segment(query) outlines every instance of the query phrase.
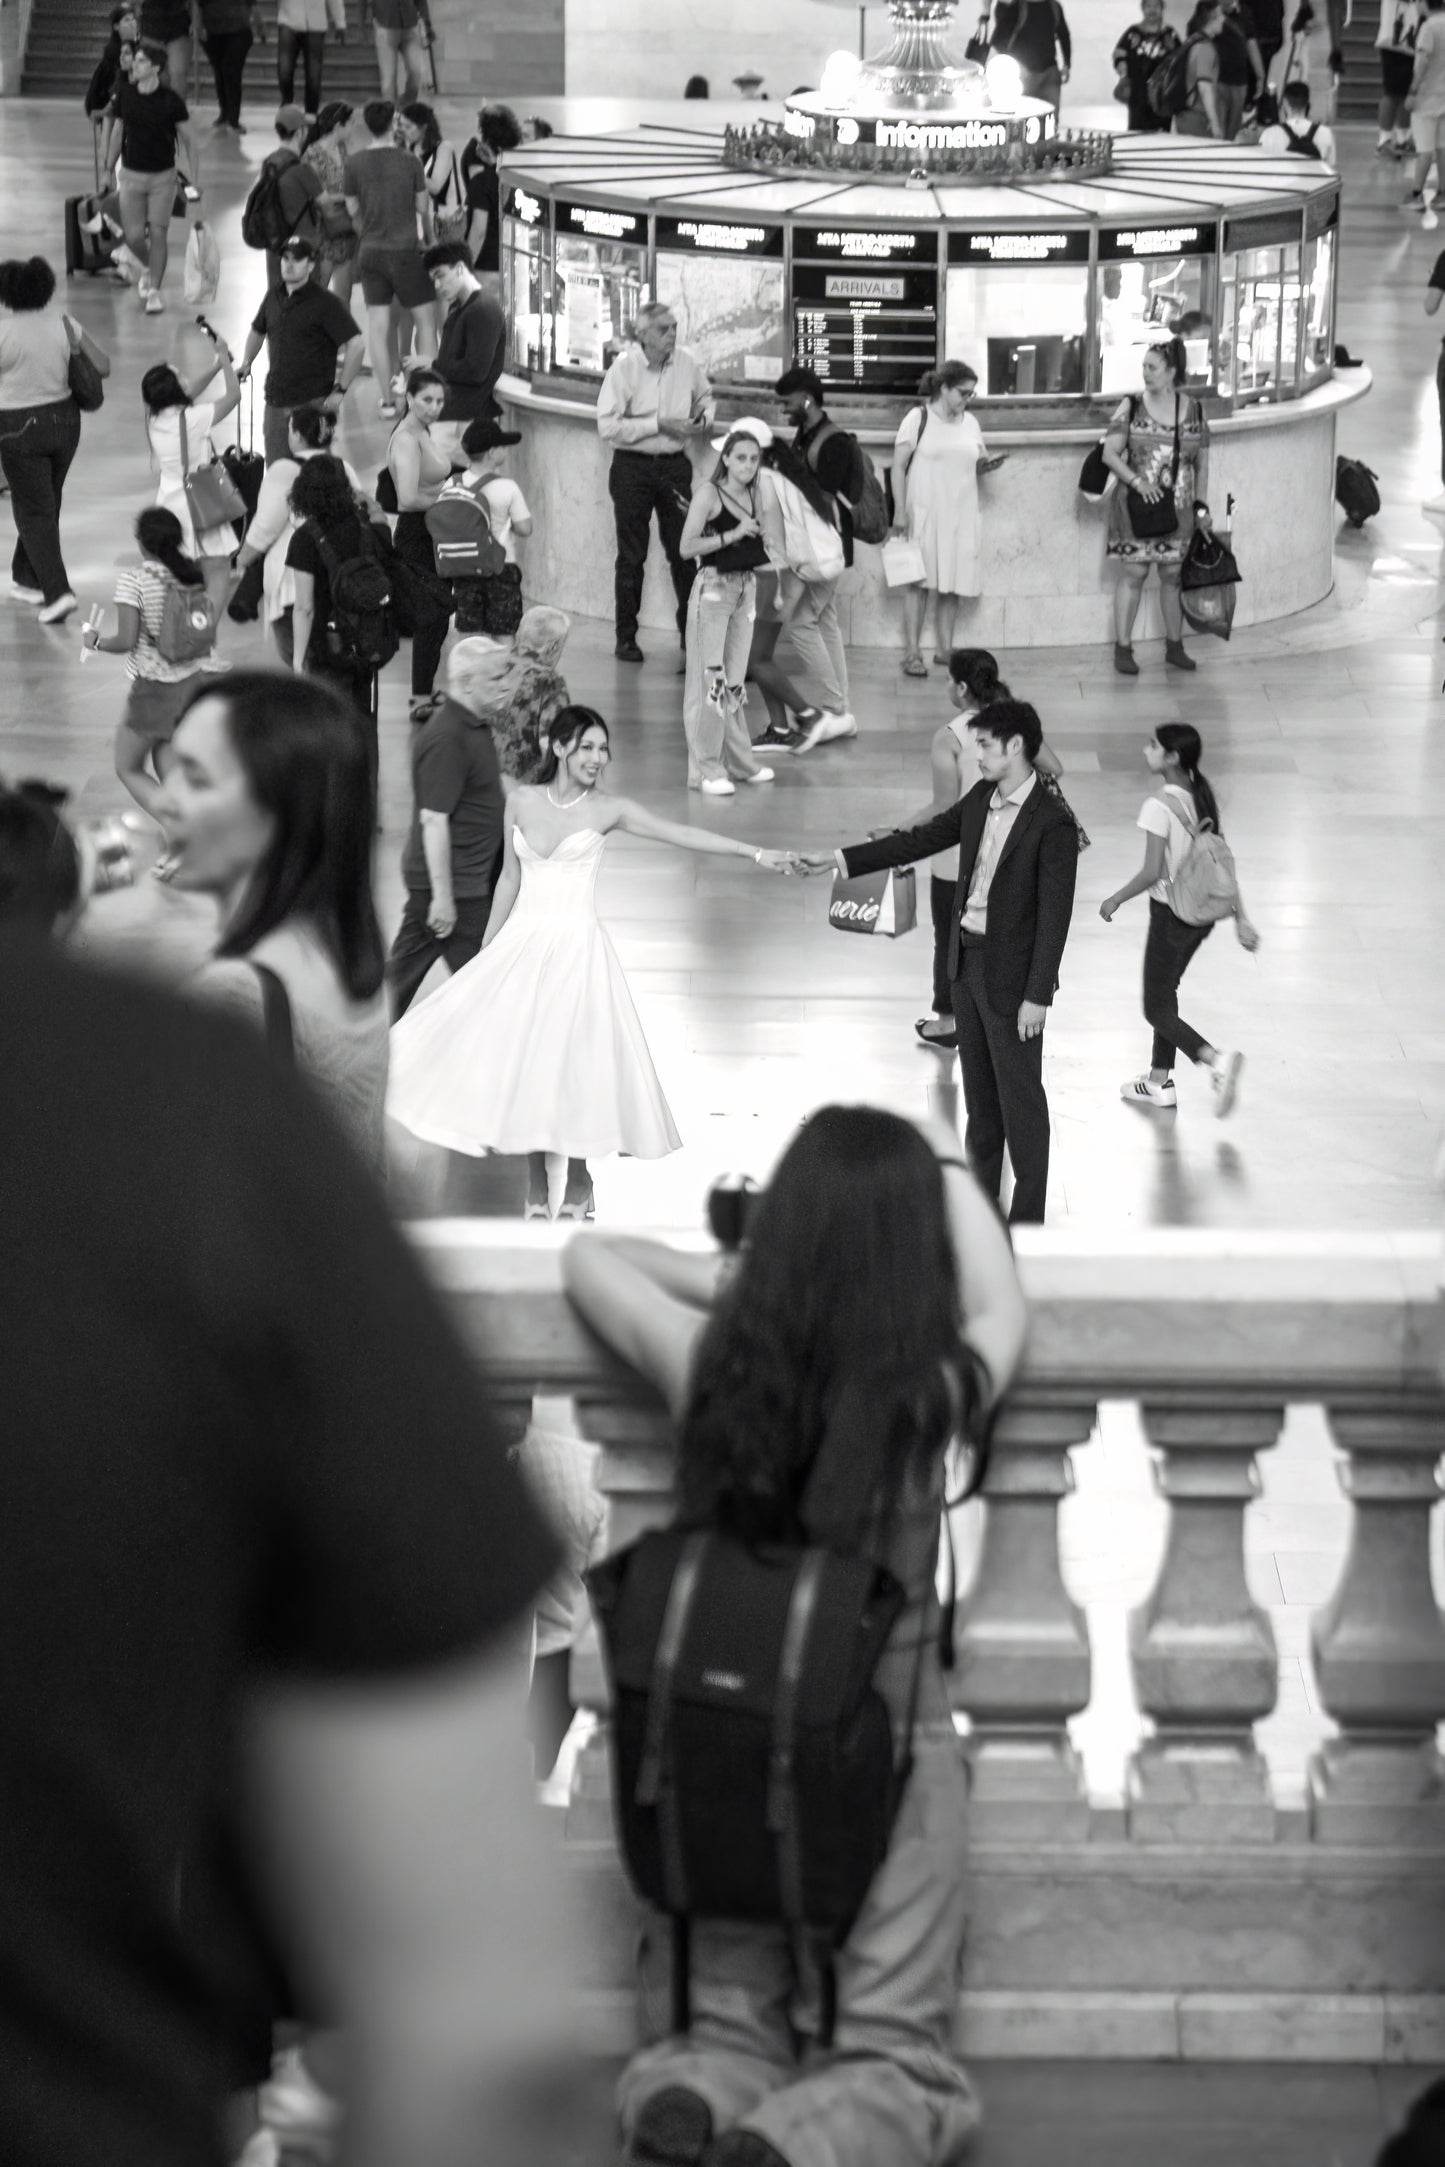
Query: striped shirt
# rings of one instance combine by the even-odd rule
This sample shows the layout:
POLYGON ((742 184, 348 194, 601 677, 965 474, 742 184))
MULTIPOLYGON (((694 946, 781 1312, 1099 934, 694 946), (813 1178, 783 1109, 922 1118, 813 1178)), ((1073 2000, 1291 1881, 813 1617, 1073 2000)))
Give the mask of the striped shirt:
POLYGON ((143 560, 137 567, 122 569, 118 576, 114 598, 117 607, 125 604, 136 611, 140 622, 137 642, 124 659, 130 677, 163 683, 178 683, 201 671, 220 671, 227 666, 214 652, 199 660, 171 662, 161 655, 158 644, 167 591, 174 582, 164 567, 154 560, 143 560))

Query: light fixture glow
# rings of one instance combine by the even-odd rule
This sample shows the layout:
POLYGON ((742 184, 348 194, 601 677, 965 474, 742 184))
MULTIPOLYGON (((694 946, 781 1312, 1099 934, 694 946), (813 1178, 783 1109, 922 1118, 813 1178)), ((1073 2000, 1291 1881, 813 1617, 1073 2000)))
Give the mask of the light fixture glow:
POLYGON ((987 62, 985 72, 987 88, 991 104, 998 110, 1011 110, 1015 108, 1023 92, 1022 70, 1018 62, 1006 54, 991 54, 987 62))
POLYGON ((848 103, 856 89, 860 66, 859 57, 844 48, 833 52, 823 67, 820 85, 820 95, 829 108, 843 107, 848 103))

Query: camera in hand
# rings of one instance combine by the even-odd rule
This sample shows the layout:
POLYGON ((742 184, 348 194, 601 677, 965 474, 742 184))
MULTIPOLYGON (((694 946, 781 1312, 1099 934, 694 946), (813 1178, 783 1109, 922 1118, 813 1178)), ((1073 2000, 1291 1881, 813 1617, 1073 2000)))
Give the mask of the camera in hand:
POLYGON ((744 1174, 726 1174, 715 1180, 707 1194, 705 1210, 708 1229, 723 1251, 735 1252, 743 1246, 748 1236, 750 1221, 763 1192, 751 1176, 744 1174))

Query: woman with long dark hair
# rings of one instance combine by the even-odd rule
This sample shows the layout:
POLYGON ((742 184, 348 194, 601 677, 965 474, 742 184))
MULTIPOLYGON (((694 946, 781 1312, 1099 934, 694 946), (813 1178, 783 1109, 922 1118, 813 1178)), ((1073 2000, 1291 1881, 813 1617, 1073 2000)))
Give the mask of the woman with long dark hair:
POLYGON ((311 1078, 369 1163, 381 1168, 387 1061, 387 1016, 383 988, 383 951, 371 887, 372 791, 365 750, 351 707, 330 687, 286 673, 239 669, 193 693, 175 731, 158 813, 167 832, 175 888, 212 895, 220 908, 220 937, 213 962, 200 974, 198 989, 243 1011, 277 1043, 284 1041, 286 1008, 295 1063, 311 1078))
POLYGON ((215 341, 216 365, 223 379, 219 398, 198 400, 169 363, 155 364, 143 374, 141 385, 149 447, 158 475, 156 505, 173 513, 180 524, 186 551, 200 562, 205 584, 217 613, 224 609, 230 586, 230 561, 235 549, 235 532, 229 520, 197 532, 185 486, 187 475, 216 457, 211 431, 239 407, 240 389, 231 352, 223 341, 215 341))
POLYGON ((157 820, 165 755, 178 721, 201 675, 224 667, 215 654, 215 624, 208 600, 187 626, 191 636, 180 641, 189 651, 179 660, 161 651, 179 600, 184 617, 189 598, 206 596, 203 571, 184 550, 181 524, 172 512, 153 506, 138 514, 133 531, 141 553, 140 565, 121 569, 115 587, 117 631, 109 636, 88 623, 82 632, 82 645, 91 651, 125 655, 130 690, 113 741, 116 776, 141 808, 157 820))
POLYGON ((378 770, 376 666, 335 651, 330 631, 334 619, 331 570, 359 557, 372 556, 384 566, 390 555, 390 540, 362 512, 342 461, 325 451, 302 461, 291 485, 289 503, 298 528, 288 543, 285 564, 293 575, 292 636, 294 670, 325 681, 349 700, 361 724, 374 784, 378 770))
POLYGON ((1103 443, 1103 459, 1120 484, 1112 496, 1107 554, 1116 563, 1114 668, 1125 676, 1139 676, 1132 641, 1139 606, 1151 566, 1157 571, 1168 666, 1190 673, 1198 666, 1184 647, 1180 580, 1183 559, 1195 528, 1207 531, 1213 522, 1205 498, 1208 470, 1208 430, 1201 402, 1185 390, 1187 359, 1183 341, 1176 335, 1147 348, 1141 364, 1143 391, 1123 400, 1112 416, 1103 443))
MULTIPOLYGON (((1176 1052, 1209 1069, 1216 1115, 1227 1116, 1236 1102, 1244 1055, 1216 1047, 1179 1016, 1178 989, 1188 965, 1214 927, 1186 922, 1172 908, 1171 880, 1186 859, 1194 836, 1203 826, 1222 834, 1217 799, 1201 768, 1202 744, 1198 731, 1188 724, 1161 724, 1143 749, 1146 765, 1159 782, 1158 791, 1144 802, 1136 824, 1147 836, 1142 870, 1100 905, 1100 915, 1107 924, 1124 902, 1146 891, 1150 897, 1150 915, 1143 970, 1143 1013, 1154 1034, 1151 1069, 1120 1087, 1127 1103, 1167 1108, 1177 1106, 1173 1072, 1176 1052)), ((1255 951, 1260 939, 1239 902, 1235 913, 1237 937, 1247 952, 1255 951)))
MULTIPOLYGON (((1014 696, 1001 678, 994 654, 982 648, 958 648, 949 656, 949 692, 955 715, 936 730, 929 749, 933 793, 929 803, 895 824, 899 829, 918 824, 956 804, 979 779, 974 751, 969 739, 970 724, 985 708, 1014 696)), ((958 873, 958 852, 955 846, 930 861, 930 892, 933 932, 933 1013, 916 1021, 916 1036, 927 1046, 952 1051, 959 1044, 947 964, 958 873)), ((1057 779, 1063 772, 1062 763, 1044 739, 1033 764, 1037 774, 1058 796, 1057 779)))
POLYGON ((737 781, 758 785, 773 780, 774 770, 757 762, 744 717, 746 686, 756 602, 756 571, 767 563, 755 490, 762 450, 756 435, 740 426, 720 441, 714 473, 695 485, 678 552, 697 565, 687 607, 683 717, 688 754, 688 787, 710 795, 733 795, 737 781))
POLYGON ((402 147, 411 150, 422 165, 432 203, 437 242, 463 239, 469 217, 457 150, 444 137, 433 107, 419 100, 402 106, 398 115, 398 134, 402 147))
POLYGON ((595 1207, 588 1160, 618 1152, 639 1158, 662 1158, 680 1145, 622 969, 596 911, 595 885, 607 836, 617 831, 702 854, 739 857, 778 873, 792 870, 790 855, 658 818, 634 802, 605 795, 599 787, 611 755, 609 726, 594 709, 569 705, 554 718, 548 733, 548 754, 535 783, 514 788, 506 799, 503 858, 481 951, 433 996, 412 1006, 393 1028, 390 1115, 423 1141, 476 1157, 490 1152, 529 1153, 531 1174, 526 1217, 549 1217, 547 1155, 568 1161, 561 1215, 591 1219, 595 1207))
MULTIPOLYGON (((658 1388, 677 1420, 677 1508, 683 1524, 727 1531, 750 1543, 807 1541, 877 1560, 901 1583, 907 1599, 873 1677, 893 1721, 896 1759, 911 1748, 911 1771, 886 1856, 836 1964, 837 2018, 832 2046, 820 2047, 816 1972, 782 1924, 691 1921, 689 2032, 647 2044, 623 2073, 618 2098, 629 2158, 735 2167, 924 2167, 958 2158, 977 2119, 977 2105, 953 2042, 966 1905, 967 1783, 941 1667, 935 1574, 946 1490, 966 1494, 982 1479, 982 1451, 969 1453, 965 1479, 944 1470, 1013 1377, 1025 1335, 1024 1304, 1003 1225, 964 1165, 957 1135, 866 1107, 827 1106, 810 1115, 757 1202, 735 1270, 646 1241, 590 1235, 564 1252, 567 1291, 593 1329, 658 1388)), ((649 2023, 667 2002, 668 1935, 655 1927, 642 1935, 640 1998, 649 2023)))

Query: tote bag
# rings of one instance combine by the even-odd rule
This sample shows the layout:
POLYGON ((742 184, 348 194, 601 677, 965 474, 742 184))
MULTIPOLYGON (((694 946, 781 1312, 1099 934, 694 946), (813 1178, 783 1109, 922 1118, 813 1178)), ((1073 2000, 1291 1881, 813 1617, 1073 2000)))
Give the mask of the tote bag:
POLYGON ((829 906, 829 924, 841 932, 897 938, 917 925, 916 880, 912 867, 905 867, 849 878, 841 874, 835 875, 829 906))
POLYGON ((190 468, 185 413, 179 413, 179 427, 183 488, 196 537, 216 528, 246 517, 246 503, 222 462, 215 456, 194 469, 190 468))

